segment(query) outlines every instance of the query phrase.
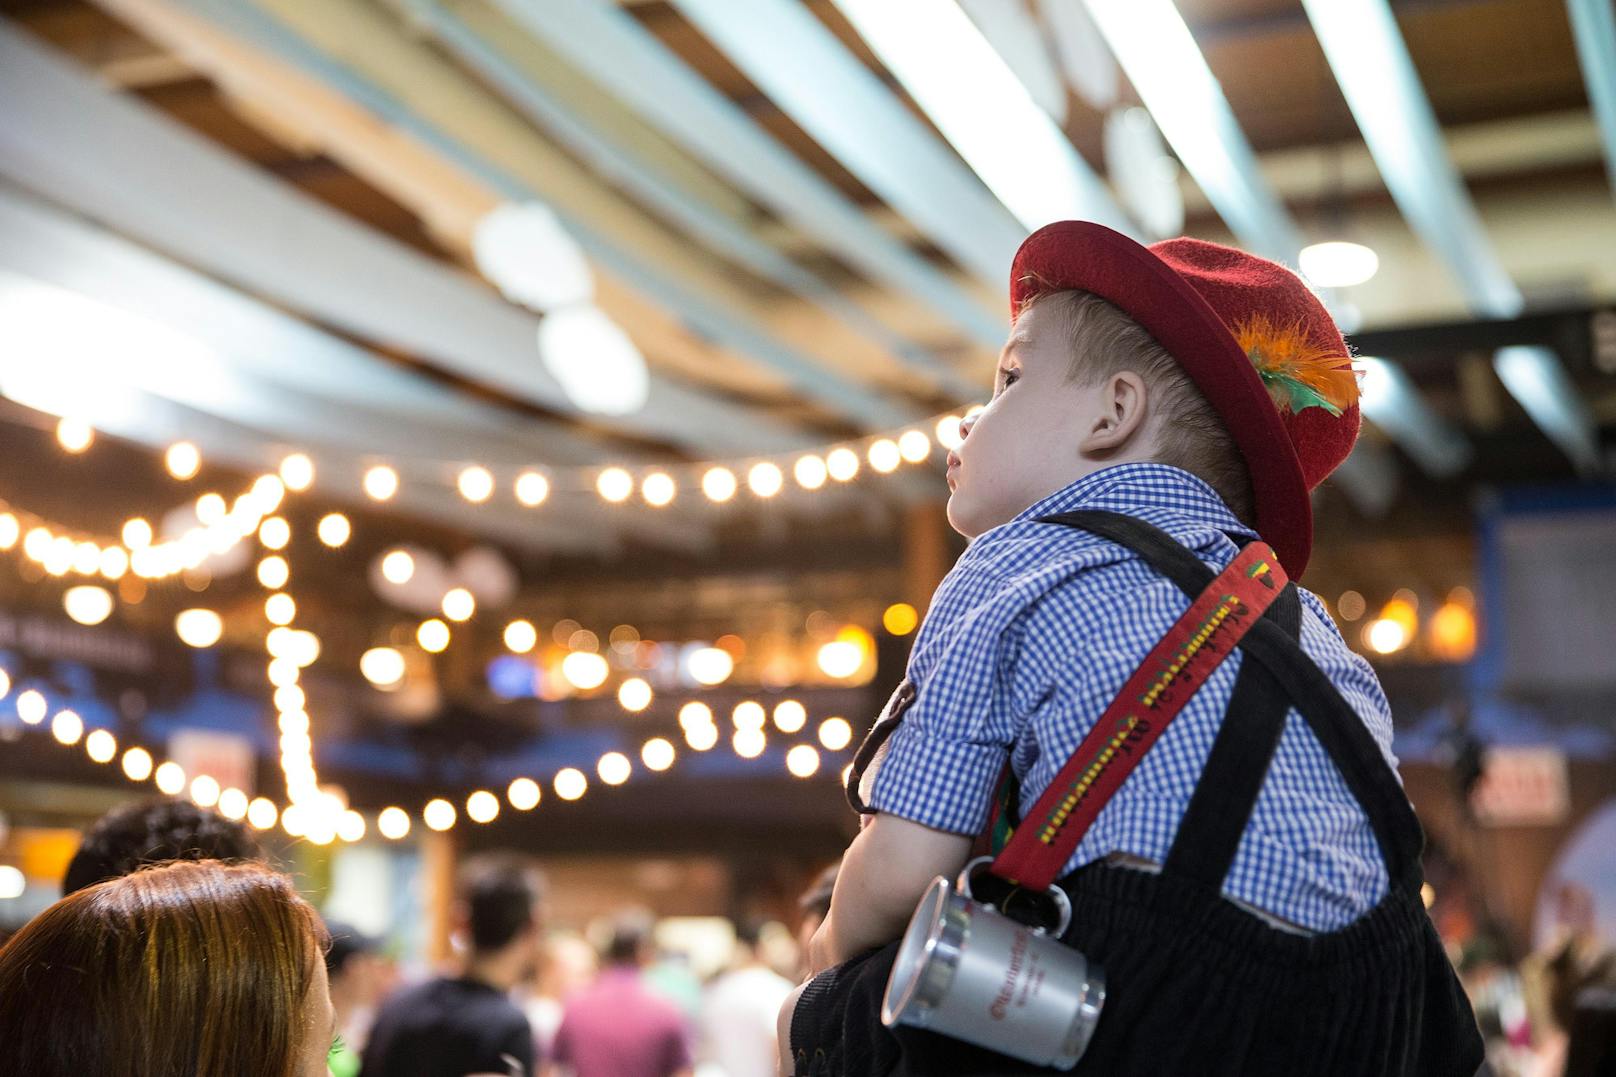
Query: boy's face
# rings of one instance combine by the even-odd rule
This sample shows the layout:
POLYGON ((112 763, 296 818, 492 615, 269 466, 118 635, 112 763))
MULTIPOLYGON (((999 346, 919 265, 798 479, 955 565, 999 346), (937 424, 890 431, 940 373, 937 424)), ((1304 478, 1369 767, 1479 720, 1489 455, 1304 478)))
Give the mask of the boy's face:
POLYGON ((1020 315, 998 362, 993 399, 974 421, 961 426, 966 440, 948 455, 948 481, 951 492, 946 514, 955 530, 970 539, 1009 520, 1025 508, 1106 464, 1084 453, 1095 419, 1106 410, 1104 388, 1071 379, 1071 345, 1058 316, 1037 302, 1020 315))

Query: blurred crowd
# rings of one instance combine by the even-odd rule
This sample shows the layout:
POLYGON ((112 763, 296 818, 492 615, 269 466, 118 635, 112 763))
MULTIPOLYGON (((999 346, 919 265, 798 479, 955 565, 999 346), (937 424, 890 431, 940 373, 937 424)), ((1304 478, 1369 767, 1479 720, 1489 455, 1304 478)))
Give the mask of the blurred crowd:
POLYGON ((62 898, 21 928, 0 949, 0 1071, 50 1077, 109 1072, 238 1074, 244 1077, 666 1077, 767 1077, 777 1072, 776 1021, 781 1004, 801 977, 805 943, 828 910, 835 868, 827 869, 802 896, 795 925, 750 919, 734 922, 729 960, 700 977, 684 952, 658 948, 656 920, 641 909, 608 910, 582 932, 554 929, 548 921, 545 878, 533 861, 510 854, 471 858, 456 879, 455 958, 448 967, 412 975, 382 941, 315 912, 287 876, 270 867, 249 828, 183 801, 154 800, 123 805, 90 827, 66 872, 62 898))

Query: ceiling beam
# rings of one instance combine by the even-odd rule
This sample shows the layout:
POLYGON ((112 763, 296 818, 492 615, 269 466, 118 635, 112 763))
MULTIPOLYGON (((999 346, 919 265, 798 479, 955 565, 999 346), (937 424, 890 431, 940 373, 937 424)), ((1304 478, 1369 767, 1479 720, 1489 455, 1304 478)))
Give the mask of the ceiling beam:
POLYGON ((1608 0, 1567 0, 1569 15, 1591 107, 1597 119, 1605 157, 1607 177, 1616 195, 1616 10, 1608 0))

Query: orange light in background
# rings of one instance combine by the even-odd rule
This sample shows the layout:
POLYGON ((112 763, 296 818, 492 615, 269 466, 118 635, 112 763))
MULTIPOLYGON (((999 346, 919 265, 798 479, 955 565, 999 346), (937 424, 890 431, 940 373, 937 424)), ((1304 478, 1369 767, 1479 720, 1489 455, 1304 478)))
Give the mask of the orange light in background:
POLYGON ((747 646, 745 642, 740 636, 733 634, 725 634, 714 641, 713 646, 728 653, 734 661, 739 662, 746 654, 747 646))
POLYGON ((1442 661, 1463 662, 1473 658, 1477 645, 1478 634, 1474 606, 1474 597, 1468 589, 1456 588, 1432 616, 1427 629, 1427 640, 1433 657, 1442 661))
POLYGON ((919 622, 918 611, 911 604, 899 602, 889 606, 883 613, 883 626, 889 634, 900 637, 907 635, 915 629, 919 622))

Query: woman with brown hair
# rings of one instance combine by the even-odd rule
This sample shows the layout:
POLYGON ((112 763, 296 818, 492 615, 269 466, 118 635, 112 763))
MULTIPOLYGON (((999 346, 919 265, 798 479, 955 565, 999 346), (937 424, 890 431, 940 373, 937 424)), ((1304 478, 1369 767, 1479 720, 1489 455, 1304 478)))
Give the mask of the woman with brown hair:
POLYGON ((21 929, 0 952, 0 1073, 47 1077, 324 1077, 334 1024, 322 954, 325 933, 317 914, 295 891, 287 878, 260 865, 202 861, 169 863, 91 886, 58 901, 21 929))

